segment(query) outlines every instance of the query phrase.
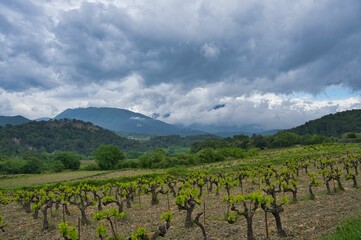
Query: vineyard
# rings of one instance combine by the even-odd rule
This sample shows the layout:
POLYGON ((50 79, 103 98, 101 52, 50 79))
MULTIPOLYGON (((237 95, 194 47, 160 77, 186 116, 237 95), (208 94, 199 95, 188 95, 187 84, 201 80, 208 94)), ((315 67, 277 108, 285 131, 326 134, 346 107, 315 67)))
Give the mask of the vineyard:
POLYGON ((361 193, 358 187, 361 183, 361 147, 355 143, 346 145, 321 145, 269 151, 260 155, 255 159, 225 162, 194 168, 184 176, 168 174, 145 175, 128 181, 113 179, 109 181, 102 179, 96 181, 58 184, 39 187, 0 191, 0 239, 145 239, 315 239, 330 231, 341 220, 354 215, 361 215, 361 193))

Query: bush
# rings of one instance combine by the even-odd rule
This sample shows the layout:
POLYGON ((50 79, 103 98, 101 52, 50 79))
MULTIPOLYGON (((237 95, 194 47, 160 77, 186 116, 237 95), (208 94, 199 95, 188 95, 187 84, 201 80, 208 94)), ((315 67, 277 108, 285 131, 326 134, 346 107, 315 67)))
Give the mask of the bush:
POLYGON ((209 163, 223 161, 225 158, 221 153, 214 149, 210 148, 204 148, 204 149, 198 152, 197 155, 200 161, 200 162, 205 163, 209 163))
POLYGON ((96 164, 90 164, 86 166, 85 165, 84 170, 89 171, 95 171, 100 170, 99 166, 96 164))
POLYGON ((179 166, 172 168, 167 171, 167 175, 168 174, 178 177, 186 177, 189 172, 187 168, 183 166, 179 166))
POLYGON ((36 174, 40 173, 43 164, 42 163, 38 158, 34 157, 29 157, 26 161, 26 163, 23 168, 23 173, 36 174))
POLYGON ((160 149, 157 149, 151 152, 147 153, 146 153, 139 157, 139 166, 142 168, 149 168, 160 167, 161 163, 165 161, 166 159, 166 154, 164 150, 160 149))
POLYGON ((0 162, 0 172, 6 173, 9 174, 16 174, 23 173, 25 167, 27 162, 25 160, 18 158, 14 158, 12 159, 8 159, 4 161, 0 162))
POLYGON ((118 169, 129 168, 138 168, 139 166, 139 162, 140 161, 136 160, 131 159, 133 160, 126 159, 128 160, 124 160, 119 163, 117 167, 118 169))
POLYGON ((77 154, 73 152, 58 152, 54 154, 54 160, 59 161, 63 164, 65 169, 78 170, 79 170, 80 166, 80 160, 78 154, 77 154))
POLYGON ((112 144, 107 144, 109 145, 101 144, 93 154, 95 158, 96 162, 101 170, 109 170, 114 169, 118 166, 119 162, 125 158, 124 154, 119 148, 112 144))
POLYGON ((55 172, 61 172, 65 170, 65 167, 62 162, 58 160, 53 160, 55 161, 51 161, 48 165, 50 171, 55 172))
POLYGON ((347 136, 347 138, 351 138, 352 139, 357 138, 356 134, 354 133, 348 133, 347 136))

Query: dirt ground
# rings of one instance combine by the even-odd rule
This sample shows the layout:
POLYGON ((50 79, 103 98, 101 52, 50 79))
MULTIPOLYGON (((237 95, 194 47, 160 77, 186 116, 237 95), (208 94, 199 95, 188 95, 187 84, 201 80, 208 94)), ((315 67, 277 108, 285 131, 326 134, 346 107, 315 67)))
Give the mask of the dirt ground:
MULTIPOLYGON (((329 232, 342 220, 355 215, 361 216, 361 189, 353 189, 351 181, 342 180, 345 192, 337 192, 331 195, 326 195, 326 188, 322 183, 314 189, 316 200, 308 200, 307 183, 308 177, 304 174, 300 179, 298 202, 285 205, 285 210, 281 215, 283 226, 289 236, 282 238, 277 236, 272 214, 268 216, 269 230, 269 239, 316 239, 325 233, 329 232)), ((153 231, 161 225, 160 217, 168 208, 168 196, 170 200, 170 207, 174 216, 171 226, 164 239, 203 239, 200 228, 196 226, 188 229, 184 228, 185 212, 177 209, 174 198, 170 195, 160 195, 160 203, 154 206, 150 204, 152 198, 148 195, 142 195, 139 199, 137 196, 131 209, 125 207, 126 217, 115 224, 117 232, 124 239, 139 227, 144 227, 149 231, 153 231)), ((0 239, 8 240, 23 239, 37 239, 41 240, 62 239, 57 229, 57 224, 62 220, 62 213, 53 209, 50 218, 51 230, 42 232, 42 213, 39 214, 39 219, 34 220, 30 214, 26 214, 16 202, 6 206, 0 206, 0 210, 3 214, 4 220, 9 225, 5 227, 5 233, 0 232, 0 239)), ((222 202, 224 191, 218 196, 213 192, 209 193, 204 189, 202 204, 194 210, 194 215, 202 210, 205 202, 205 223, 202 215, 201 221, 205 226, 208 238, 213 240, 220 239, 246 239, 246 220, 240 217, 235 224, 229 224, 225 219, 227 204, 222 202)), ((265 239, 265 221, 264 212, 259 208, 253 220, 254 231, 256 239, 265 239)), ((94 206, 88 209, 87 214, 92 221, 92 225, 81 226, 81 232, 80 239, 97 239, 95 232, 96 227, 99 223, 92 220, 92 215, 96 210, 94 206)), ((76 207, 70 206, 71 216, 67 216, 66 220, 72 224, 76 225, 80 214, 76 207)), ((240 193, 240 188, 236 187, 231 190, 234 195, 240 193)), ((107 227, 108 236, 111 233, 108 222, 103 222, 107 227)), ((245 183, 248 188, 252 187, 250 183, 245 183)), ((361 185, 361 175, 357 179, 361 185)))

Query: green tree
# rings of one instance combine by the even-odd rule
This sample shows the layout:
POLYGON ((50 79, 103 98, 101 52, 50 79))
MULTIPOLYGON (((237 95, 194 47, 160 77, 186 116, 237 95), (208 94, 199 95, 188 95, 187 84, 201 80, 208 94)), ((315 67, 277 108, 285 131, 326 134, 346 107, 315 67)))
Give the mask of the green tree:
POLYGON ((104 170, 115 169, 119 162, 125 158, 123 153, 119 148, 112 144, 101 144, 93 154, 100 169, 104 170))
POLYGON ((78 170, 80 167, 80 159, 79 159, 77 154, 73 152, 58 152, 56 153, 55 154, 54 159, 59 161, 64 165, 65 169, 67 169, 78 170))
POLYGON ((37 157, 33 156, 31 157, 29 157, 26 161, 26 165, 25 163, 23 171, 24 173, 28 173, 35 174, 40 173, 40 168, 41 170, 42 163, 37 157))

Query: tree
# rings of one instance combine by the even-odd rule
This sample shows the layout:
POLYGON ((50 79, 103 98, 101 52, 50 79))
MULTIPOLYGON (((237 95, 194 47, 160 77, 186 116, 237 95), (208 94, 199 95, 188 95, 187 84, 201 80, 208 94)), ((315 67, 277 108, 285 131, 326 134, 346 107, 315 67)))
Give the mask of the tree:
POLYGON ((40 168, 41 170, 42 163, 37 157, 33 156, 31 156, 25 161, 27 161, 25 165, 24 164, 23 172, 26 173, 35 174, 40 173, 40 168))
POLYGON ((124 154, 119 148, 112 144, 101 144, 93 154, 100 169, 105 170, 115 169, 119 162, 119 161, 125 159, 124 154))
POLYGON ((54 159, 59 161, 64 165, 65 169, 67 169, 78 170, 80 167, 80 161, 76 153, 70 152, 56 152, 55 155, 54 159))

